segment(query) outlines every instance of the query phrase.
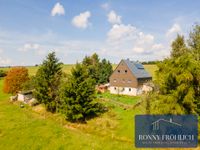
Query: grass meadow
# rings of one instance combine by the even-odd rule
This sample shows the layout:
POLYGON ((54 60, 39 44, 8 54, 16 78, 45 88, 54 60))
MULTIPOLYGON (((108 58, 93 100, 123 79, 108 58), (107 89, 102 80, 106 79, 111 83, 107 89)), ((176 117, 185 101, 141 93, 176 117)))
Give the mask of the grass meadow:
MULTIPOLYGON (((87 121, 87 124, 70 123, 60 114, 53 114, 46 112, 44 106, 40 105, 32 107, 28 106, 21 108, 18 102, 13 103, 9 102, 9 94, 2 93, 3 79, 0 79, 0 150, 73 150, 113 150, 111 149, 120 150, 132 150, 136 149, 134 145, 134 116, 138 114, 145 114, 145 107, 143 103, 137 106, 135 105, 143 99, 143 96, 137 97, 123 96, 113 95, 109 93, 97 94, 98 101, 104 104, 108 109, 108 111, 97 117, 87 121)), ((30 75, 34 75, 39 67, 28 67, 30 75)), ((149 65, 145 67, 154 75, 156 68, 156 66, 149 65)), ((63 69, 66 73, 70 73, 70 70, 74 65, 64 65, 63 69)))
MULTIPOLYGON (((145 69, 152 75, 153 79, 155 78, 155 71, 157 70, 157 66, 155 65, 144 65, 145 69)), ((73 64, 67 64, 63 65, 63 70, 65 73, 70 74, 70 70, 76 65, 73 64)), ((39 67, 37 66, 29 66, 28 68, 27 66, 29 73, 30 76, 35 75, 39 67)), ((0 70, 4 70, 8 71, 10 68, 0 68, 0 70)), ((113 64, 113 69, 115 69, 117 65, 115 64, 113 64)))
MULTIPOLYGON (((99 102, 100 101, 109 108, 109 111, 105 113, 100 116, 90 120, 85 124, 81 124, 71 123, 67 122, 63 116, 59 114, 53 114, 46 112, 43 106, 39 105, 34 107, 26 106, 24 108, 20 108, 20 103, 9 103, 9 95, 2 92, 3 79, 0 80, 0 121, 1 119, 0 128, 0 149, 6 150, 27 149, 31 150, 40 149, 87 149, 85 150, 92 149, 134 149, 134 145, 133 140, 134 136, 134 115, 141 113, 141 109, 133 109, 129 99, 125 104, 131 108, 125 109, 120 104, 125 97, 118 97, 118 99, 113 100, 120 103, 114 103, 113 101, 107 100, 108 92, 104 95, 100 94, 99 102)), ((137 97, 133 98, 133 103, 135 103, 140 99, 137 97)))

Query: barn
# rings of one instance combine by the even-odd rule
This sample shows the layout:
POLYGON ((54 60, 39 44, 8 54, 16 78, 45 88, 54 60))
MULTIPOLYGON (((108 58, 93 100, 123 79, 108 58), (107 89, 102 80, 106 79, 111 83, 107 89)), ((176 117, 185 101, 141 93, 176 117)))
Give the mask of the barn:
POLYGON ((115 94, 129 95, 134 96, 142 94, 146 90, 150 91, 151 89, 151 87, 149 87, 148 88, 147 83, 152 80, 152 76, 147 72, 141 63, 129 60, 130 59, 122 59, 116 68, 111 75, 109 79, 110 81, 110 89, 109 87, 110 93, 115 94))

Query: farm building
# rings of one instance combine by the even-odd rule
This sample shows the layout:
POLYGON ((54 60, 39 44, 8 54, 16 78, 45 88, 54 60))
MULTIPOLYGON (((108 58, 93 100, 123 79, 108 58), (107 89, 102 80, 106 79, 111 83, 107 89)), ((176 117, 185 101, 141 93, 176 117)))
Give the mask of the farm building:
POLYGON ((23 102, 27 103, 33 98, 32 91, 20 91, 17 96, 17 100, 23 102))
POLYGON ((124 60, 124 59, 120 61, 120 62, 110 77, 110 87, 109 89, 111 94, 117 94, 130 95, 134 96, 142 94, 144 92, 146 92, 152 90, 152 87, 148 86, 148 84, 147 83, 152 80, 152 78, 150 74, 144 69, 143 65, 138 62, 131 61, 128 59, 124 60))

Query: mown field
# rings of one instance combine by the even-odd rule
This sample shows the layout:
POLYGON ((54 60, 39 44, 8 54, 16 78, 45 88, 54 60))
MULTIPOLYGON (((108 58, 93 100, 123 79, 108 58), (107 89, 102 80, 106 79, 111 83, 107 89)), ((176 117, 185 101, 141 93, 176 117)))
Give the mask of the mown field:
MULTIPOLYGON (((151 74, 154 79, 155 76, 155 71, 157 70, 157 66, 155 65, 144 65, 145 69, 151 74)), ((63 71, 68 74, 70 74, 70 70, 71 70, 73 66, 74 68, 74 64, 67 64, 63 65, 63 71)), ((35 75, 39 67, 37 66, 29 66, 31 67, 27 67, 29 72, 29 75, 35 75)), ((10 68, 0 68, 0 70, 4 70, 8 71, 10 68)), ((115 64, 113 64, 113 69, 115 69, 117 65, 115 64)))
MULTIPOLYGON (((26 106, 23 108, 20 107, 20 103, 9 103, 9 95, 2 92, 3 83, 3 79, 0 79, 0 150, 34 150, 38 149, 51 150, 99 150, 113 150, 111 149, 120 150, 132 150, 136 149, 134 145, 134 117, 138 114, 145 114, 145 107, 143 103, 137 106, 135 105, 143 99, 143 96, 138 97, 122 96, 114 95, 107 93, 97 95, 98 100, 108 108, 108 111, 97 117, 87 121, 87 124, 80 124, 67 122, 62 114, 52 114, 45 111, 43 105, 39 105, 34 107, 26 106)), ((36 73, 37 67, 29 67, 30 75, 34 75, 36 73)), ((65 65, 64 70, 66 73, 70 73, 70 70, 74 65, 65 65)), ((144 67, 154 74, 153 70, 157 67, 148 65, 144 67)))

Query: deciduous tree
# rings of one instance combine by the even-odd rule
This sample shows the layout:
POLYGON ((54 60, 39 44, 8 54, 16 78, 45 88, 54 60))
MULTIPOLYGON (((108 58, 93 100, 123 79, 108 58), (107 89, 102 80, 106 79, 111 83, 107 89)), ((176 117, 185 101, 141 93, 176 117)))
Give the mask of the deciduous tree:
POLYGON ((22 90, 23 86, 23 84, 29 80, 28 69, 24 67, 15 67, 17 68, 13 68, 8 71, 7 75, 4 80, 4 92, 8 93, 15 94, 21 90, 22 90))

